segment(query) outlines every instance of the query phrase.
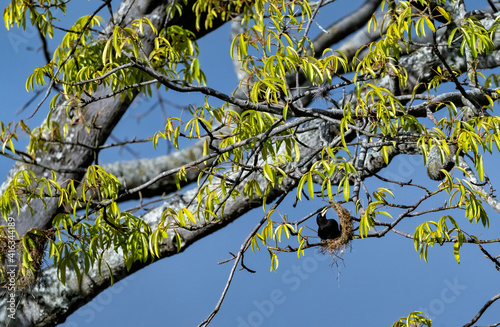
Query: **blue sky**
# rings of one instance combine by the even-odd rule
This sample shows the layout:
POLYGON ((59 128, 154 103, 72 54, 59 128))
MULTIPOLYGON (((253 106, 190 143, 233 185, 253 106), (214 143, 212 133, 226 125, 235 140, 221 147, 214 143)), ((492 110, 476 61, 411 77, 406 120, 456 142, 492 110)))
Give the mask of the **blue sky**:
MULTIPOLYGON (((279 270, 269 273, 269 256, 266 250, 255 253, 248 252, 245 257, 245 264, 258 272, 238 271, 223 305, 213 322, 213 326, 342 326, 387 326, 414 310, 422 310, 433 318, 433 326, 461 326, 470 320, 487 300, 500 291, 498 273, 476 246, 468 245, 463 248, 461 265, 456 263, 451 246, 435 247, 430 250, 428 263, 421 261, 412 241, 393 234, 380 239, 355 240, 334 266, 330 255, 322 255, 315 249, 308 250, 305 257, 298 260, 296 254, 281 254, 279 270)), ((64 326, 151 326, 155 325, 184 326, 198 325, 213 309, 226 282, 231 263, 218 266, 217 262, 230 258, 229 252, 236 253, 249 232, 263 216, 262 209, 257 208, 220 231, 197 242, 181 254, 157 262, 114 285, 69 317, 64 326)), ((39 38, 34 29, 22 30, 14 29, 9 32, 3 26, 0 31, 0 53, 2 109, 0 119, 5 122, 24 119, 31 115, 39 99, 17 116, 16 111, 33 95, 27 93, 24 86, 27 77, 37 65, 43 64, 39 38)), ((237 85, 229 55, 229 26, 228 25, 200 40, 202 67, 208 77, 208 84, 222 91, 231 92, 237 85)), ((148 136, 164 127, 160 111, 156 110, 139 121, 136 116, 147 111, 151 103, 143 100, 132 107, 112 134, 119 139, 148 136)), ((427 178, 420 158, 397 157, 383 175, 403 180, 427 178)), ((289 198, 279 209, 280 213, 289 215, 289 219, 300 218, 326 204, 319 199, 292 207, 293 199, 289 198)), ((69 17, 64 21, 71 21, 84 12, 90 12, 99 5, 99 1, 69 3, 69 17)), ((167 100, 184 106, 190 104, 201 105, 203 98, 192 94, 182 95, 166 93, 167 100)), ((102 154, 103 163, 134 158, 126 151, 111 150, 102 154)), ((499 322, 499 304, 495 303, 479 322, 482 326, 499 322)), ((133 148, 143 157, 153 157, 166 152, 166 146, 155 152, 151 144, 133 148)), ((490 212, 490 231, 482 233, 484 238, 491 237, 499 230, 498 213, 490 212)), ((398 188, 393 188, 396 198, 411 202, 416 195, 412 192, 404 193, 398 188)), ((45 105, 38 114, 26 122, 33 128, 43 119, 47 109, 45 105)), ((8 159, 0 157, 0 170, 3 178, 13 163, 8 159)), ((399 228, 411 233, 421 220, 403 223, 399 228)), ((342 6, 346 12, 355 8, 352 1, 338 0, 336 4, 342 6)), ((456 217, 465 229, 479 231, 460 215, 456 217)), ((487 248, 498 255, 500 247, 495 245, 487 248)), ((494 160, 487 160, 486 170, 494 167, 494 160)), ((168 108, 169 114, 178 115, 178 109, 168 108)), ((439 216, 427 218, 437 220, 439 216)))

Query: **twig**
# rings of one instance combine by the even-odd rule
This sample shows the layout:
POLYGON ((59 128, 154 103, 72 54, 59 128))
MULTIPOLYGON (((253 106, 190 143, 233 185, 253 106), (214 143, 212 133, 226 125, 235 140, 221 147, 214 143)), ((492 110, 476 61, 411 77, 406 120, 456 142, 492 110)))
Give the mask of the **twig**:
MULTIPOLYGON (((121 70, 131 67, 135 66, 134 65, 133 63, 127 63, 112 69, 101 75, 91 79, 79 81, 80 82, 68 82, 60 80, 58 80, 59 83, 70 86, 78 86, 95 82, 99 82, 106 78, 107 77, 121 70)), ((146 82, 154 83, 157 81, 147 81, 146 82)), ((57 76, 56 74, 54 77, 57 76)))
POLYGON ((393 180, 388 179, 366 168, 363 169, 367 171, 371 174, 377 178, 385 182, 392 183, 396 184, 402 187, 405 186, 412 186, 417 187, 422 189, 428 194, 432 193, 428 190, 428 189, 421 185, 412 183, 412 179, 409 180, 411 181, 405 182, 401 182, 393 180))
POLYGON ((479 311, 473 319, 468 323, 463 326, 464 327, 469 327, 473 325, 482 315, 488 308, 489 306, 499 299, 500 299, 500 294, 498 294, 496 295, 485 303, 485 304, 479 311))
POLYGON ((477 245, 478 245, 480 249, 483 253, 489 259, 495 264, 495 268, 500 271, 500 262, 495 258, 487 251, 482 247, 479 241, 477 241, 477 245))
POLYGON ((436 33, 433 33, 433 50, 434 52, 442 63, 449 74, 457 89, 461 94, 464 98, 471 102, 473 105, 477 110, 481 110, 482 108, 480 104, 466 92, 456 77, 453 71, 441 53, 438 47, 436 37, 436 33))
POLYGON ((33 91, 35 92, 33 96, 16 112, 16 115, 18 115, 22 113, 32 102, 36 100, 36 98, 45 90, 41 89, 37 89, 39 90, 33 91))
POLYGON ((236 255, 235 255, 231 252, 229 252, 229 253, 232 257, 228 259, 218 262, 217 264, 222 265, 220 264, 224 264, 228 262, 232 261, 236 259, 236 255))
MULTIPOLYGON (((78 39, 76 41, 74 46, 66 57, 58 67, 56 73, 54 74, 54 78, 58 75, 61 69, 75 52, 78 45, 85 31, 89 26, 92 20, 102 8, 106 7, 111 0, 105 0, 102 5, 98 7, 98 8, 89 18, 79 33, 78 39)), ((32 114, 27 118, 29 119, 33 117, 38 111, 49 95, 55 85, 54 79, 51 80, 44 96, 40 103, 37 106, 32 114)))
MULTIPOLYGON (((365 237, 375 237, 379 238, 382 237, 391 230, 400 222, 414 211, 426 200, 438 193, 442 191, 443 190, 438 190, 429 194, 426 194, 420 198, 417 202, 410 206, 409 207, 409 208, 399 215, 400 216, 391 223, 386 226, 388 227, 379 232, 371 234, 369 234, 365 237)), ((390 203, 386 203, 387 206, 390 203)))
MULTIPOLYGON (((312 20, 313 22, 319 10, 322 6, 323 2, 323 0, 319 0, 316 5, 316 7, 313 12, 308 22, 304 32, 304 37, 306 37, 308 33, 311 26, 312 20)), ((322 29, 325 33, 329 33, 329 32, 322 29)))
MULTIPOLYGON (((241 246, 239 251, 234 260, 235 261, 231 270, 227 281, 223 291, 215 308, 210 314, 205 321, 202 322, 198 327, 207 326, 215 316, 219 310, 225 297, 227 293, 237 267, 239 263, 243 256, 243 253, 247 250, 252 238, 258 231, 263 224, 267 221, 268 216, 266 213, 259 223, 258 223, 247 237, 241 246)), ((288 192, 284 192, 272 207, 270 210, 271 211, 275 210, 284 199, 287 196, 288 192)))
POLYGON ((41 30, 39 26, 37 24, 37 30, 42 43, 42 48, 47 64, 50 63, 51 59, 51 56, 48 47, 47 41, 41 30))
MULTIPOLYGON (((135 151, 128 145, 129 143, 128 141, 124 141, 124 142, 119 139, 112 134, 111 133, 110 138, 114 141, 118 143, 111 145, 114 146, 121 146, 127 151, 131 154, 137 159, 141 158, 140 157, 139 153, 138 153, 135 151)), ((143 141, 147 142, 150 140, 145 140, 143 141)), ((110 145, 107 146, 110 147, 110 145)))

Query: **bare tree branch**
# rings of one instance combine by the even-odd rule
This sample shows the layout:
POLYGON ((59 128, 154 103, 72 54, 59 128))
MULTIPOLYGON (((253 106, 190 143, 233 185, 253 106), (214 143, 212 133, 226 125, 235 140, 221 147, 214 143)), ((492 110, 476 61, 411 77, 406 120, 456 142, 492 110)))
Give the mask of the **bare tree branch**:
MULTIPOLYGON (((266 213, 260 221, 254 228, 247 237, 242 244, 235 258, 235 261, 230 272, 229 276, 223 291, 213 311, 209 315, 199 326, 200 327, 207 326, 216 315, 220 308, 234 276, 235 271, 244 253, 248 248, 252 239, 262 226, 266 222, 269 217, 266 213)), ((280 203, 284 200, 288 193, 289 192, 284 192, 272 207, 271 210, 272 211, 278 207, 280 203)))
POLYGON ((488 308, 489 306, 499 299, 500 299, 500 294, 498 294, 486 302, 473 319, 468 323, 463 326, 464 327, 469 327, 479 320, 479 319, 484 313, 488 308))

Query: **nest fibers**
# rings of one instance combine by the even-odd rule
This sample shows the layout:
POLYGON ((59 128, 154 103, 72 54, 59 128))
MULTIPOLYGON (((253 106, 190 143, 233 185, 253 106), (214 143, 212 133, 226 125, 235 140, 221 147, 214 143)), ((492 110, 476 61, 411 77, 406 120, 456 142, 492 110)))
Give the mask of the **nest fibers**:
MULTIPOLYGON (((40 274, 46 247, 49 240, 54 238, 54 232, 49 230, 49 231, 31 229, 25 236, 25 242, 17 241, 16 251, 19 253, 23 253, 23 249, 27 250, 28 254, 28 259, 32 267, 23 269, 22 265, 23 261, 20 257, 17 264, 18 264, 16 276, 17 276, 15 283, 17 289, 22 290, 32 285, 40 274)), ((5 266, 8 262, 7 255, 9 249, 8 245, 8 238, 4 236, 0 236, 0 258, 2 262, 1 272, 0 273, 5 280, 6 273, 5 266)))

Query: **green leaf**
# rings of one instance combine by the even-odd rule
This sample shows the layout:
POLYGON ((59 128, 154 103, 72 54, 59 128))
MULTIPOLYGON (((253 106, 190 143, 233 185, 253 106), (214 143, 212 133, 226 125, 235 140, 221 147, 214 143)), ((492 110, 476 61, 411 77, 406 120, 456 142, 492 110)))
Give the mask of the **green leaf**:
POLYGON ((297 188, 297 197, 300 201, 302 194, 304 185, 307 180, 307 175, 303 175, 299 181, 297 188))
POLYGON ((345 201, 348 202, 349 200, 350 190, 349 179, 347 176, 343 178, 343 193, 345 201))
POLYGON ((268 163, 266 163, 263 168, 264 175, 266 179, 274 185, 274 183, 275 179, 274 174, 268 163))
POLYGON ((279 265, 279 261, 277 255, 273 251, 269 250, 269 251, 271 258, 271 266, 270 271, 276 271, 279 265))
POLYGON ((387 146, 383 146, 382 149, 382 153, 383 159, 385 164, 387 165, 389 162, 388 148, 387 146))
POLYGON ((310 171, 308 174, 308 192, 311 198, 314 199, 314 185, 313 181, 312 174, 310 171))
POLYGON ((483 155, 479 154, 476 160, 476 163, 478 174, 479 179, 482 183, 484 179, 483 161, 482 156, 483 155))
POLYGON ((196 219, 195 218, 191 212, 186 208, 182 208, 184 209, 181 209, 188 219, 195 224, 197 223, 196 219))
POLYGON ((182 227, 186 227, 186 222, 184 216, 184 208, 180 210, 177 217, 179 222, 179 225, 182 227))
POLYGON ((459 241, 456 241, 454 244, 454 255, 456 260, 459 265, 460 263, 460 257, 459 252, 461 245, 459 241))
POLYGON ((175 238, 176 242, 177 253, 179 253, 182 247, 182 243, 180 235, 177 231, 177 230, 174 229, 175 234, 175 238))
POLYGON ((295 161, 298 162, 299 162, 300 158, 300 151, 299 147, 298 142, 294 140, 293 142, 294 146, 295 154, 295 161))

